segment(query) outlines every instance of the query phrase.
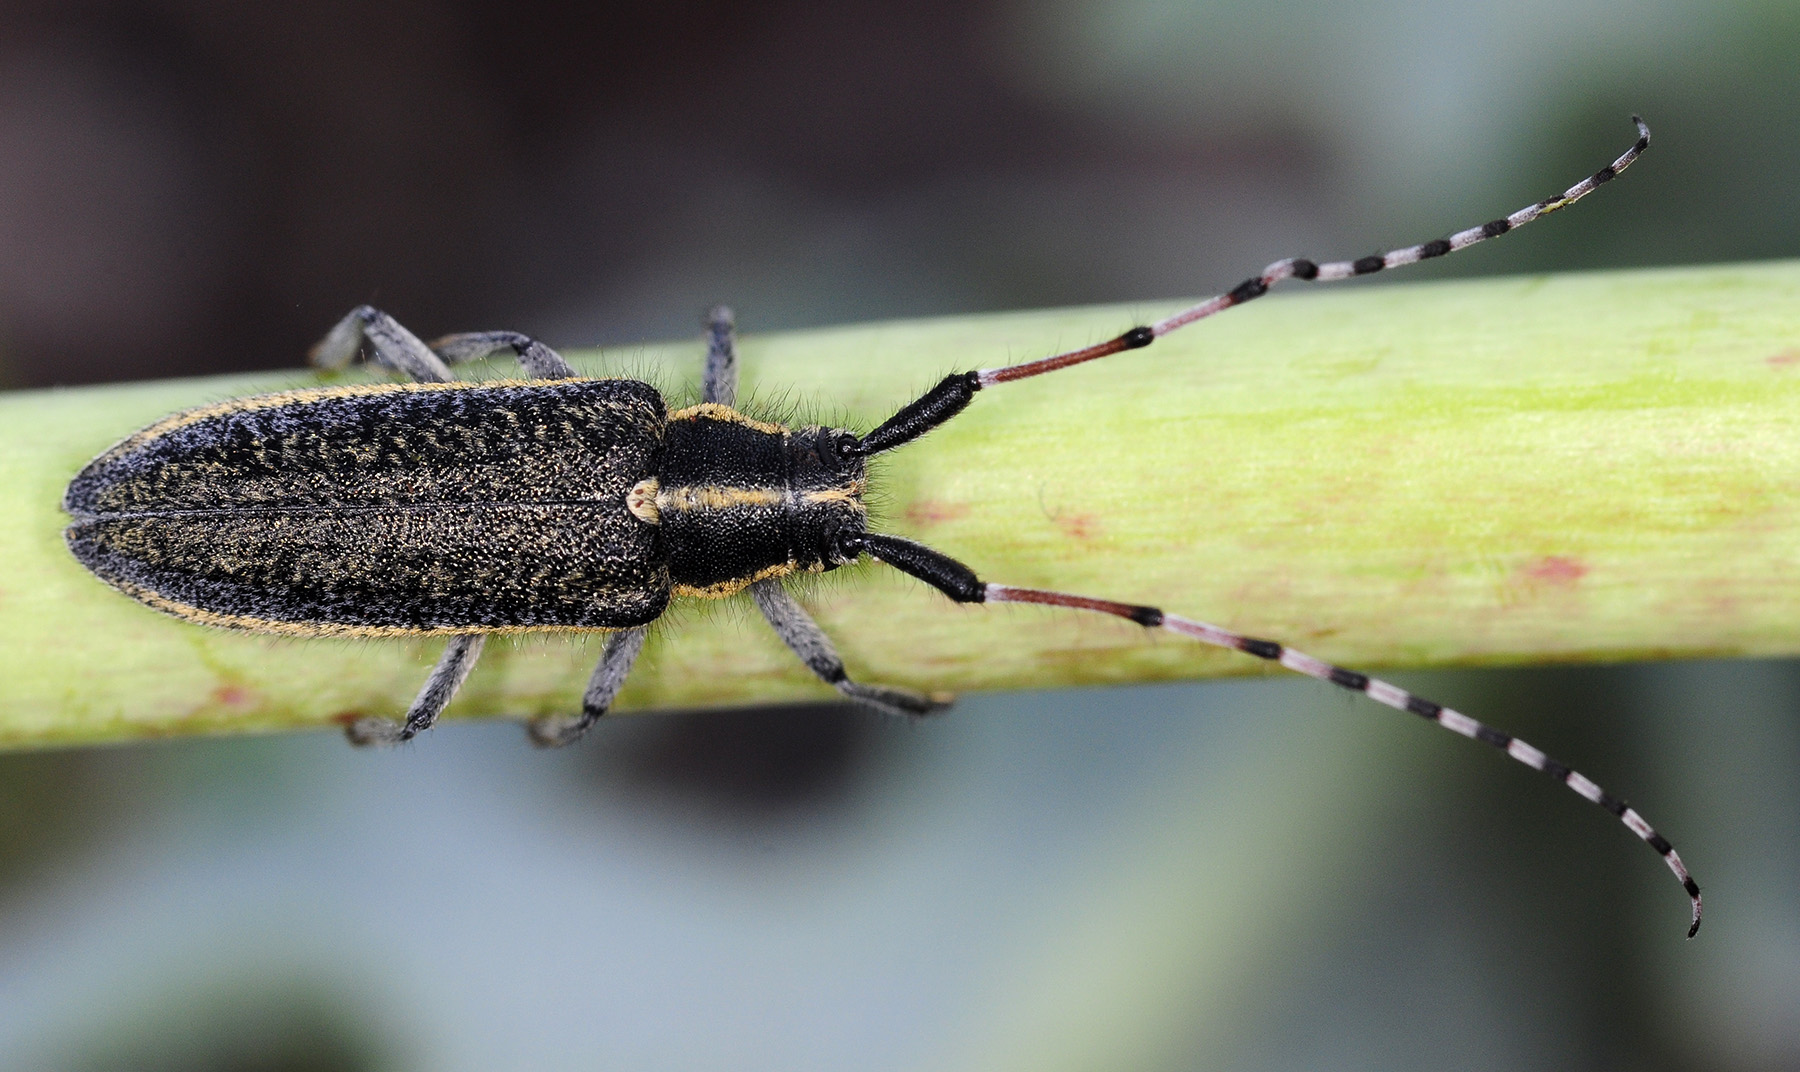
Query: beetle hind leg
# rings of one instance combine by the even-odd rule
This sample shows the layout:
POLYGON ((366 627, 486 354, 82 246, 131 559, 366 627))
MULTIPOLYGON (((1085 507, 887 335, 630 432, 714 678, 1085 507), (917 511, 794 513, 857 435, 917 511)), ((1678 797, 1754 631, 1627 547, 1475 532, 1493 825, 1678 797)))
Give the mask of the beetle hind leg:
POLYGON ((521 367, 528 376, 535 379, 563 379, 577 377, 576 371, 561 355, 540 341, 522 333, 507 331, 450 334, 430 342, 430 349, 447 364, 454 365, 482 359, 496 352, 509 349, 514 352, 521 367))
POLYGON ((369 342, 375 362, 396 370, 419 382, 451 382, 454 378, 445 362, 415 335, 387 314, 371 306, 362 305, 351 311, 310 351, 309 358, 314 365, 324 368, 342 368, 354 359, 365 341, 369 342))
POLYGON ((346 735, 351 743, 359 746, 399 744, 432 727, 474 667, 485 642, 485 634, 461 634, 451 638, 439 660, 401 722, 379 717, 362 717, 346 727, 346 735))
POLYGON ((609 710, 643 647, 647 632, 645 627, 637 627, 612 634, 584 692, 581 715, 572 717, 550 716, 527 721, 527 733, 532 743, 543 748, 563 747, 576 741, 609 710))
POLYGON ((367 304, 351 310, 308 354, 314 366, 339 369, 354 360, 365 341, 370 345, 375 363, 394 369, 419 382, 450 382, 455 378, 449 366, 479 359, 506 348, 514 351, 525 374, 536 379, 560 379, 576 377, 576 372, 560 354, 538 340, 518 332, 503 331, 453 334, 427 344, 388 314, 367 304))
POLYGON ((943 694, 926 695, 912 690, 889 686, 861 684, 850 680, 841 658, 824 632, 782 586, 778 580, 768 579, 749 586, 751 595, 765 618, 785 643, 814 673, 848 699, 891 715, 920 716, 936 713, 949 706, 950 698, 943 694))

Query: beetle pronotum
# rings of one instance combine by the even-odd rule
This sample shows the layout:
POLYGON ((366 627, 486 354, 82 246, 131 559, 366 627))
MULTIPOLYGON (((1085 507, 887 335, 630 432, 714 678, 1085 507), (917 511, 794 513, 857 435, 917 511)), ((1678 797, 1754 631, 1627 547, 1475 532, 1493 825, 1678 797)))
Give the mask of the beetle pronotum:
POLYGON ((711 318, 702 404, 670 413, 654 387, 627 379, 584 379, 544 343, 515 332, 459 333, 427 345, 386 314, 365 305, 351 312, 312 351, 317 365, 343 366, 368 342, 374 358, 415 382, 333 387, 238 399, 174 415, 133 434, 91 462, 67 488, 68 546, 85 567, 132 598, 195 623, 294 636, 448 635, 448 646, 402 721, 365 717, 347 729, 356 744, 403 742, 432 726, 474 665, 487 634, 548 630, 610 631, 577 716, 531 721, 530 738, 545 746, 573 742, 609 709, 643 644, 646 629, 676 596, 719 598, 747 590, 769 624, 812 671, 850 699, 889 712, 924 715, 946 702, 911 690, 853 682, 830 641, 781 584, 789 573, 832 570, 869 554, 963 603, 1032 603, 1104 613, 1275 662, 1492 745, 1611 812, 1664 859, 1692 900, 1692 937, 1701 922, 1702 896, 1676 852, 1633 808, 1531 745, 1395 686, 1267 641, 1142 605, 985 582, 959 561, 916 542, 867 530, 865 459, 910 442, 956 416, 981 390, 1149 345, 1159 337, 1262 295, 1283 279, 1336 281, 1459 251, 1575 202, 1628 167, 1649 146, 1649 129, 1634 116, 1640 138, 1616 161, 1561 193, 1494 221, 1421 244, 1345 262, 1282 259, 1225 293, 1101 343, 1028 362, 948 376, 870 432, 760 422, 737 411, 732 316, 721 308, 711 318), (485 383, 453 382, 450 365, 512 350, 529 379, 485 383))

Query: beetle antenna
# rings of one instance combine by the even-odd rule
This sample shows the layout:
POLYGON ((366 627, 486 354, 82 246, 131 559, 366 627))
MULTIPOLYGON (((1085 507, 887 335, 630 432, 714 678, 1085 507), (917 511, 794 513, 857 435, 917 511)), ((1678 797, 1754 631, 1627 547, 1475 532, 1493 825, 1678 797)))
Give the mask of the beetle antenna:
POLYGON ((867 533, 852 541, 849 550, 862 551, 933 586, 960 603, 1031 603, 1107 614, 1280 664, 1285 668, 1365 695, 1379 703, 1420 716, 1458 734, 1491 745, 1529 767, 1547 775, 1613 815, 1662 857, 1692 901, 1692 920, 1688 937, 1696 935, 1702 919, 1702 893, 1672 845, 1623 800, 1606 792, 1589 779, 1526 742, 1489 727, 1468 716, 1379 679, 1320 660, 1273 641, 1251 638, 1214 625, 1166 613, 1162 609, 1058 592, 984 583, 967 566, 926 546, 896 537, 867 533))
POLYGON ((1623 172, 1650 144, 1650 130, 1640 117, 1633 116, 1640 138, 1612 163, 1560 193, 1525 207, 1505 217, 1420 244, 1348 261, 1319 263, 1299 257, 1277 261, 1228 292, 1207 299, 1152 324, 1135 327, 1110 340, 1028 362, 950 375, 921 397, 912 402, 861 440, 861 453, 872 454, 896 448, 952 418, 969 404, 976 392, 988 386, 1033 377, 1125 351, 1149 346, 1157 338, 1266 294, 1274 284, 1289 279, 1325 282, 1360 276, 1441 256, 1507 233, 1545 215, 1571 205, 1623 172))

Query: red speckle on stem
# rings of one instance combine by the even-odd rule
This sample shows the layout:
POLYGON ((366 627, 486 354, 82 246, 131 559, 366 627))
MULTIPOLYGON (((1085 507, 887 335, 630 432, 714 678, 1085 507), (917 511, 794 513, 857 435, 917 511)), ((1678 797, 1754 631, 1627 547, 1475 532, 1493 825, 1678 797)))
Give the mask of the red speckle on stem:
POLYGON ((246 689, 233 685, 222 685, 212 691, 212 698, 216 703, 228 706, 236 706, 246 704, 250 699, 250 693, 246 689))
POLYGON ((971 511, 966 503, 946 503, 929 500, 920 500, 909 504, 905 510, 905 517, 916 526, 926 527, 965 516, 971 511))
POLYGON ((1073 515, 1059 515, 1054 519, 1059 529, 1072 538, 1083 541, 1088 541, 1098 537, 1100 530, 1100 520, 1093 514, 1075 514, 1073 515))
POLYGON ((1765 359, 1766 363, 1773 367, 1782 368, 1800 364, 1800 349, 1789 349, 1773 355, 1765 359))
POLYGON ((363 713, 356 711, 345 711, 331 715, 328 721, 339 725, 348 727, 364 717, 363 713))
POLYGON ((1551 555, 1543 558, 1526 568, 1524 572, 1528 578, 1560 587, 1574 587, 1591 569, 1578 559, 1572 557, 1551 555))

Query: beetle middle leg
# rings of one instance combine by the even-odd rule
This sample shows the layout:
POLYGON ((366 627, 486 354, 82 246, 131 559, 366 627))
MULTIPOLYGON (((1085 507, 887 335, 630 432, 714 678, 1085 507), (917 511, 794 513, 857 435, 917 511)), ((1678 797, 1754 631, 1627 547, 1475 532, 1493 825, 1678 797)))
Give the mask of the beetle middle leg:
POLYGON ((355 745, 397 744, 408 740, 432 726, 473 669, 486 640, 485 634, 461 634, 452 637, 436 665, 407 712, 403 722, 377 717, 360 718, 346 728, 346 736, 355 745))
POLYGON ((643 647, 647 634, 647 628, 639 627, 619 631, 609 637, 604 651, 591 676, 583 697, 581 714, 573 717, 551 716, 537 718, 527 721, 527 733, 532 743, 544 748, 562 747, 575 742, 607 712, 622 687, 643 647))

